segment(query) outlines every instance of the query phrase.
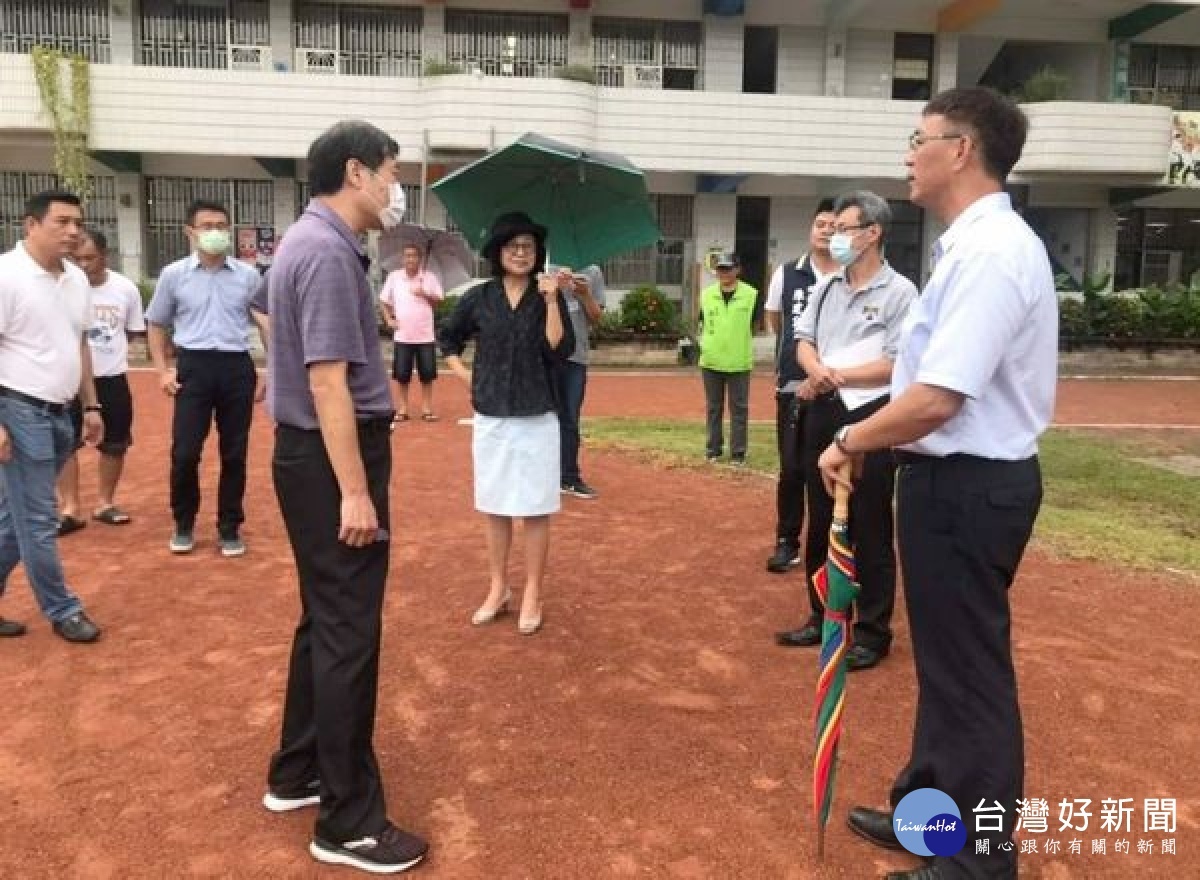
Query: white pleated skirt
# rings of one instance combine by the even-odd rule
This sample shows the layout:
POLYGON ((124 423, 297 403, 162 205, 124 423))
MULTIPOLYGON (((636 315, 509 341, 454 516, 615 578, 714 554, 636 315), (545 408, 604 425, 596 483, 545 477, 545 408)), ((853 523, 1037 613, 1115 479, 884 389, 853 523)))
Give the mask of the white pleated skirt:
POLYGON ((561 468, 559 422, 555 413, 526 417, 495 418, 476 413, 473 420, 473 440, 472 445, 476 510, 488 514, 516 517, 540 516, 558 512, 561 506, 560 493, 561 468))

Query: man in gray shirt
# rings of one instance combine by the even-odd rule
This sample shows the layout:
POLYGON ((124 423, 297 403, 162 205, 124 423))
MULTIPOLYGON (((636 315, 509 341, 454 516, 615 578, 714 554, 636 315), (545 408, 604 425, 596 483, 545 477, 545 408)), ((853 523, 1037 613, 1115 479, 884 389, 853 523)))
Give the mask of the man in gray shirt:
POLYGON ((584 499, 595 499, 599 493, 583 480, 579 463, 581 411, 586 390, 589 355, 589 326, 600 318, 604 309, 605 293, 604 278, 598 266, 590 265, 573 274, 570 286, 563 289, 576 342, 575 350, 566 361, 560 362, 556 368, 558 373, 557 400, 560 426, 561 476, 561 493, 584 499))
POLYGON ((272 342, 268 362, 269 408, 277 424, 272 469, 275 489, 297 567, 302 609, 292 648, 279 749, 271 759, 264 805, 275 813, 320 804, 310 851, 317 861, 378 873, 397 873, 420 862, 428 844, 390 823, 373 745, 383 604, 390 554, 389 486, 391 471, 390 426, 394 410, 379 343, 374 300, 366 276, 367 259, 357 237, 394 219, 399 184, 395 182, 397 143, 384 132, 365 122, 342 122, 312 143, 307 157, 312 203, 285 235, 266 278, 266 304, 259 290, 254 308, 268 312, 272 342))
MULTIPOLYGON (((817 458, 844 426, 860 421, 886 405, 890 378, 905 314, 917 291, 912 282, 895 272, 883 258, 882 250, 892 215, 887 202, 875 193, 860 191, 844 195, 835 202, 835 232, 830 241, 830 253, 843 268, 826 285, 814 292, 795 324, 798 359, 808 378, 797 394, 811 401, 805 427, 805 478, 809 517, 804 554, 811 612, 804 627, 777 635, 778 643, 787 646, 819 645, 823 610, 810 578, 826 561, 833 504, 817 468, 817 458)), ((892 506, 894 466, 890 451, 881 451, 868 456, 852 497, 850 523, 861 590, 847 664, 850 671, 876 666, 890 650, 896 576, 892 506)))

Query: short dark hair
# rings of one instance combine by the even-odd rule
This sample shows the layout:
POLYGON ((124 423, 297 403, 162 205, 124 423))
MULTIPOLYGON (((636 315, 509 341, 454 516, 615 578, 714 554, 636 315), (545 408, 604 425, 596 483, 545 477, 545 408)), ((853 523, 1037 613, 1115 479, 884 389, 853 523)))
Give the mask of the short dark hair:
POLYGON ((224 204, 218 201, 209 199, 199 198, 191 202, 187 209, 185 222, 188 227, 194 226, 197 214, 203 211, 207 211, 221 213, 225 218, 227 222, 230 220, 230 215, 224 204))
POLYGON ((91 241, 95 246, 97 250, 103 254, 107 253, 108 249, 108 244, 107 237, 100 230, 93 227, 86 227, 82 233, 83 237, 91 241))
POLYGON ((1028 120, 1023 111, 1009 98, 989 88, 977 86, 951 89, 941 92, 925 105, 923 116, 940 115, 957 125, 969 127, 977 138, 985 171, 999 183, 1004 183, 1021 156, 1028 132, 1028 120))
POLYGON ((28 198, 24 206, 22 220, 31 218, 40 222, 44 220, 52 204, 60 203, 82 208, 82 203, 80 197, 74 193, 64 189, 53 189, 40 192, 28 198))
POLYGON ((835 200, 830 197, 820 199, 813 213, 814 218, 823 213, 833 213, 835 210, 835 200))
POLYGON ((356 159, 368 168, 376 171, 387 158, 395 158, 400 150, 397 142, 380 128, 361 120, 348 120, 337 123, 314 140, 307 154, 309 191, 312 197, 337 194, 345 184, 345 164, 351 159, 356 159))

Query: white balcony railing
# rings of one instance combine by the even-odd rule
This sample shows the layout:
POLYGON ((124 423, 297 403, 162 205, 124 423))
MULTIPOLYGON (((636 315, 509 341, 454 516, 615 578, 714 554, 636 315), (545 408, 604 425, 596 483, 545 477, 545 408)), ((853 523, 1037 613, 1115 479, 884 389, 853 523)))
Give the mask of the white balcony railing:
MULTIPOLYGON (((92 149, 218 155, 301 157, 317 134, 349 113, 375 122, 396 136, 408 158, 418 156, 426 139, 434 149, 485 150, 532 129, 583 146, 620 152, 648 171, 902 180, 908 136, 918 121, 922 103, 886 100, 596 87, 574 81, 461 75, 433 77, 337 77, 319 74, 152 68, 118 65, 92 66, 92 149), (733 138, 712 119, 736 119, 738 136, 733 138)), ((1156 182, 1165 175, 1171 131, 1171 110, 1160 106, 1056 102, 1026 106, 1033 126, 1018 174, 1033 179, 1047 175, 1156 182)), ((41 111, 28 56, 0 54, 0 129, 50 130, 41 111)))

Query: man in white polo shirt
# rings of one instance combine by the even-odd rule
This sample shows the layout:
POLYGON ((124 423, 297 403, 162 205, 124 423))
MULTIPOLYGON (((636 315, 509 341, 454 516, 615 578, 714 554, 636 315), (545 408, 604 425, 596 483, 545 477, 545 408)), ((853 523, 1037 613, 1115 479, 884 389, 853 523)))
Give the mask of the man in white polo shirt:
MULTIPOLYGON (((29 198, 23 214, 24 240, 0 257, 0 594, 18 562, 22 562, 40 607, 58 635, 70 642, 94 642, 100 633, 66 583, 57 549, 56 476, 74 449, 74 432, 66 407, 78 393, 84 408, 84 440, 95 445, 103 439, 103 426, 92 380, 90 356, 85 334, 90 308, 89 284, 82 270, 64 260, 74 252, 83 225, 80 198, 66 191, 46 191, 29 198)), ((22 624, 0 618, 0 636, 20 636, 26 631, 22 624)))
MULTIPOLYGON (((1052 418, 1057 372, 1057 299, 1051 266, 1042 242, 1012 207, 1003 185, 1023 149, 1029 122, 1011 100, 982 87, 945 91, 926 105, 907 157, 911 198, 949 226, 934 248, 933 274, 910 310, 893 373, 891 402, 869 419, 842 429, 818 463, 830 487, 846 463, 868 451, 898 447, 898 537, 918 685, 916 724, 909 761, 890 791, 892 809, 912 791, 933 787, 949 795, 966 818, 966 846, 953 855, 935 857, 916 870, 887 874, 895 880, 1017 877, 1014 814, 1023 793, 1023 740, 1010 638, 1009 591, 1043 497, 1036 442, 1052 418), (990 809, 998 827, 971 820, 975 809, 990 809)), ((880 846, 897 848, 892 812, 858 807, 850 812, 850 828, 880 846)))

